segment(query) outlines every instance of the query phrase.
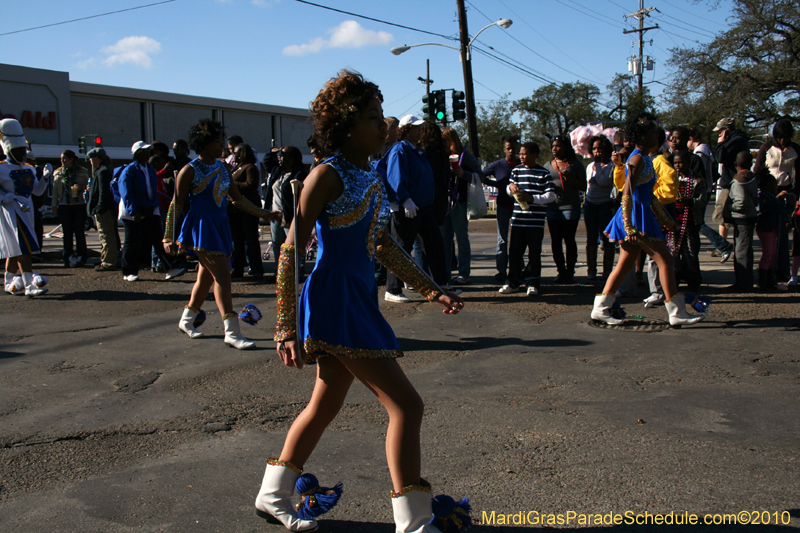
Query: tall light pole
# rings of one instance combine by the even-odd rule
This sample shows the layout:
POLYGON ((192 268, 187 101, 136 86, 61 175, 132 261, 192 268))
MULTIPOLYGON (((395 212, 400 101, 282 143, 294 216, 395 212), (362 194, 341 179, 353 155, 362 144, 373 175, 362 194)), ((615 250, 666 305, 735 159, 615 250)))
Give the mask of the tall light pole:
POLYGON ((456 50, 460 52, 464 78, 467 122, 470 151, 479 158, 479 144, 477 132, 476 114, 471 63, 471 46, 479 34, 488 28, 497 25, 507 29, 513 22, 509 19, 501 19, 485 26, 470 40, 467 27, 466 11, 463 0, 457 0, 459 17, 460 43, 460 48, 438 43, 424 43, 394 47, 390 50, 394 55, 399 55, 414 47, 431 45, 444 47, 456 50))

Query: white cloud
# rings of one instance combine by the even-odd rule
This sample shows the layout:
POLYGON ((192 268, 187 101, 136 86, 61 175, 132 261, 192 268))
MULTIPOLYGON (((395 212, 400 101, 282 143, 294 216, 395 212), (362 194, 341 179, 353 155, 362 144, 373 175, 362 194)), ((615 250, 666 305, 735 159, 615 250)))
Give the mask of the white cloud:
POLYGON ((105 65, 111 67, 121 64, 131 64, 144 68, 152 68, 152 60, 151 56, 161 52, 161 44, 157 41, 149 37, 143 36, 130 36, 122 39, 113 45, 105 47, 101 50, 108 56, 102 61, 105 65))
POLYGON ((280 2, 280 0, 251 0, 251 4, 255 6, 262 7, 269 7, 280 2))
POLYGON ((378 32, 363 28, 359 23, 353 20, 347 20, 326 32, 331 38, 317 37, 304 44, 287 46, 283 50, 283 55, 290 56, 297 56, 317 53, 324 49, 333 48, 348 48, 352 49, 370 46, 386 45, 393 41, 393 35, 382 30, 378 32))

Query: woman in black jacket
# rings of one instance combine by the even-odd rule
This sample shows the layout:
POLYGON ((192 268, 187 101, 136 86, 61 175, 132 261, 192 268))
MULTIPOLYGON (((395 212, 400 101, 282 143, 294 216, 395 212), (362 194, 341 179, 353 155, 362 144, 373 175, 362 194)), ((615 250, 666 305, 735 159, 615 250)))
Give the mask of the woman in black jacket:
MULTIPOLYGON (((245 265, 249 262, 251 278, 259 279, 263 278, 263 270, 258 231, 259 221, 258 217, 242 211, 229 204, 228 209, 228 214, 233 241, 232 271, 231 277, 235 279, 243 277, 245 265)), ((235 166, 231 178, 236 184, 240 193, 256 206, 261 206, 261 198, 259 192, 259 173, 254 152, 248 144, 240 144, 236 149, 234 155, 235 166)))

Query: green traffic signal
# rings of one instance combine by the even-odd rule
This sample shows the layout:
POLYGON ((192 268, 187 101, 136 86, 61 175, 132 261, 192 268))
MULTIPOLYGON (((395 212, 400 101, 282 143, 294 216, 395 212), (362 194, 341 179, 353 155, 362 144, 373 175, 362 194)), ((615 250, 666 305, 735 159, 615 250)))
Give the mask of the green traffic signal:
POLYGON ((436 114, 436 119, 440 121, 444 119, 445 115, 446 114, 442 111, 438 111, 436 114))

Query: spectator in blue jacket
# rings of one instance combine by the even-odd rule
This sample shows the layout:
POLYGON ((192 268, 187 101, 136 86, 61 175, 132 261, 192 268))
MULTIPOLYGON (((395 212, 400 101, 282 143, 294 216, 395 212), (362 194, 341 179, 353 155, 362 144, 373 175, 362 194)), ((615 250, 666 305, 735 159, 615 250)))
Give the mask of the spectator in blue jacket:
MULTIPOLYGON (((439 228, 435 217, 433 205, 435 190, 433 171, 425 155, 417 146, 421 136, 424 121, 413 115, 405 115, 400 122, 400 140, 375 166, 385 179, 392 213, 391 229, 393 235, 409 254, 418 235, 422 238, 424 249, 434 281, 444 287, 447 281, 447 274, 444 263, 444 246, 439 228)), ((387 277, 385 300, 397 303, 405 303, 410 301, 402 292, 401 281, 390 272, 387 277)))
POLYGON ((164 252, 162 242, 163 234, 161 224, 157 186, 158 182, 155 169, 149 164, 150 146, 143 141, 137 141, 131 148, 134 161, 126 166, 119 178, 120 206, 120 217, 123 221, 125 234, 122 250, 122 272, 124 281, 138 281, 138 273, 142 265, 151 264, 151 250, 155 249, 167 271, 166 278, 168 280, 185 273, 186 268, 174 268, 169 258, 164 252))

